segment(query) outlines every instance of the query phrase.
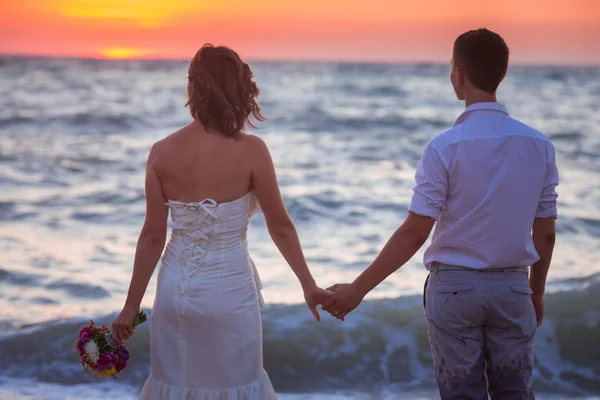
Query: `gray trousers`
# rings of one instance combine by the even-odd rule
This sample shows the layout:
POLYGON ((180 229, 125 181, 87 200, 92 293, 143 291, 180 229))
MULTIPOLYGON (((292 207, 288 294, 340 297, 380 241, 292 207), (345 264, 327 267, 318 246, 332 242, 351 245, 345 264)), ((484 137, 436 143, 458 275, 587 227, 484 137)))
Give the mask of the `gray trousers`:
POLYGON ((534 399, 532 384, 532 374, 534 358, 534 344, 533 339, 536 329, 536 315, 531 299, 526 268, 496 269, 489 272, 437 264, 432 267, 426 284, 425 303, 428 332, 435 372, 442 400, 458 399, 487 400, 489 394, 492 400, 534 399))

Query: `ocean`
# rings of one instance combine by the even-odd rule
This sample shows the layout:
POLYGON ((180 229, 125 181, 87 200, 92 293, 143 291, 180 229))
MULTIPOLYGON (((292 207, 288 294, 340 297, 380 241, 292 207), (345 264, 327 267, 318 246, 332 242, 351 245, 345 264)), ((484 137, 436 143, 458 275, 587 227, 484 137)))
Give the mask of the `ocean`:
MULTIPOLYGON (((0 62, 0 399, 134 399, 150 368, 148 324, 142 325, 128 344, 133 353, 129 366, 116 381, 95 382, 83 373, 72 345, 80 327, 91 319, 109 324, 122 306, 129 282, 136 241, 144 218, 143 174, 147 154, 153 142, 188 123, 191 117, 184 106, 187 71, 186 61, 113 61, 3 57, 0 62)), ((451 127, 464 106, 455 98, 448 78, 449 66, 432 64, 389 65, 253 62, 252 67, 262 92, 260 103, 269 120, 253 131, 270 146, 287 208, 298 229, 308 263, 320 286, 350 281, 371 262, 407 213, 416 166, 428 140, 451 127)), ((548 135, 556 147, 560 175, 558 240, 549 278, 545 320, 536 337, 535 385, 540 399, 591 399, 600 396, 600 92, 600 68, 512 66, 497 95, 513 115, 548 135)), ((326 316, 316 324, 302 302, 301 289, 269 236, 261 213, 252 220, 249 233, 250 250, 264 283, 264 363, 277 391, 283 400, 438 399, 427 340, 421 296, 426 273, 422 263, 423 250, 367 297, 366 301, 343 324, 326 316)), ((153 277, 142 306, 150 313, 156 283, 153 277)))

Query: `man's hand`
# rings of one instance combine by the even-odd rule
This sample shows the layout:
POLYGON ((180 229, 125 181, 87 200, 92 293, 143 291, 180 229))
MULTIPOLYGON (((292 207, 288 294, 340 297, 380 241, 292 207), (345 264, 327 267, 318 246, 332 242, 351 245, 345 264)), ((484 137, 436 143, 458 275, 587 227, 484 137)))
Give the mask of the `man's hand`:
POLYGON ((337 284, 327 289, 334 292, 330 299, 323 305, 322 309, 330 313, 334 317, 341 320, 344 320, 345 316, 356 308, 362 301, 365 295, 358 290, 353 284, 337 284))
POLYGON ((308 307, 314 316, 317 321, 320 321, 320 316, 316 308, 317 304, 318 305, 324 304, 330 297, 332 295, 331 292, 327 291, 316 286, 309 288, 304 290, 304 294, 306 303, 308 307))
POLYGON ((531 296, 535 311, 536 315, 537 324, 538 328, 542 324, 544 315, 544 310, 543 295, 533 295, 531 296))

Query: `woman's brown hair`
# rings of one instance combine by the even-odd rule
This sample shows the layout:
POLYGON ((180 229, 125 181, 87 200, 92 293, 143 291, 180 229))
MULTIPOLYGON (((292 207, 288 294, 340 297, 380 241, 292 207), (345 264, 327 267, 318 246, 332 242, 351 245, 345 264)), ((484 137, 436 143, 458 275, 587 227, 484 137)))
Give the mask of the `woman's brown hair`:
POLYGON ((205 126, 207 130, 214 129, 228 136, 237 136, 243 131, 246 125, 256 128, 250 120, 250 115, 260 122, 265 120, 256 101, 260 91, 253 79, 253 74, 249 66, 243 62, 236 52, 224 46, 215 47, 210 44, 205 44, 196 54, 190 63, 188 73, 187 106, 189 106, 191 116, 205 126))

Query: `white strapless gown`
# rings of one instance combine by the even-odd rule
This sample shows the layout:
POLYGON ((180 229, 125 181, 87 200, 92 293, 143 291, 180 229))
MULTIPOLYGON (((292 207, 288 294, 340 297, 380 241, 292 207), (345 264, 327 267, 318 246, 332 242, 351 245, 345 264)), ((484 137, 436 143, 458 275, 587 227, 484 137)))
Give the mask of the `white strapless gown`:
POLYGON ((140 394, 140 399, 157 400, 270 400, 277 398, 266 371, 263 369, 262 330, 260 308, 263 304, 260 279, 248 252, 246 235, 249 218, 257 212, 259 207, 253 191, 238 200, 219 204, 211 199, 196 203, 169 202, 173 232, 160 263, 156 296, 150 319, 151 357, 151 372, 140 394))

